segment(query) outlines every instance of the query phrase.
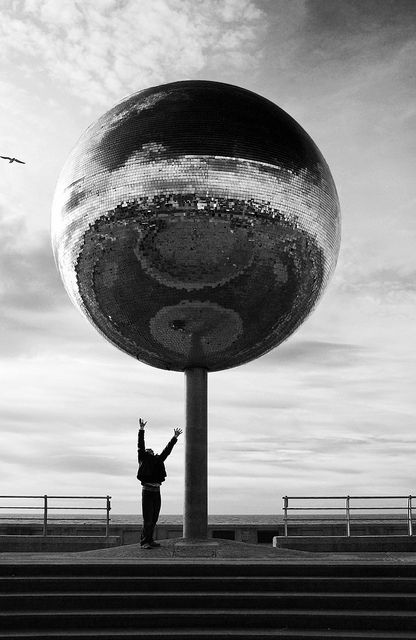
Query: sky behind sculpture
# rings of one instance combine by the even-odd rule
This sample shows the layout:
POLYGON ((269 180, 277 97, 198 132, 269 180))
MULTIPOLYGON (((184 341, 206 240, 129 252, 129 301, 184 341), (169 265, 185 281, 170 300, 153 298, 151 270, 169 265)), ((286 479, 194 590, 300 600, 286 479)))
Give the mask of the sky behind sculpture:
MULTIPOLYGON (((81 318, 66 296, 53 262, 49 233, 51 200, 60 168, 83 129, 125 95, 151 85, 193 78, 233 83, 259 93, 282 107, 307 130, 326 158, 338 188, 343 216, 343 242, 337 270, 323 299, 308 321, 281 347, 249 365, 210 375, 210 513, 272 513, 280 510, 282 494, 416 493, 413 468, 416 453, 414 384, 415 376, 415 296, 414 87, 416 6, 413 2, 315 0, 310 2, 200 1, 87 2, 28 0, 1 6, 0 154, 23 159, 26 166, 1 160, 1 318, 0 351, 1 493, 112 494, 115 511, 135 512, 137 500, 135 447, 137 416, 147 417, 151 444, 156 451, 165 444, 174 426, 183 426, 183 375, 150 368, 113 349, 81 318)), ((182 508, 182 450, 170 460, 164 498, 164 513, 179 513, 182 508)))

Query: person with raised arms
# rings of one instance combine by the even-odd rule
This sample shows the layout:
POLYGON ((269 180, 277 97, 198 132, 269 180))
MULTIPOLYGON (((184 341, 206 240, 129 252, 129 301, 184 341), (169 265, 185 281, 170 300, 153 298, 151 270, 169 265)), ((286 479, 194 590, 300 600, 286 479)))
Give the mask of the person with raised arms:
POLYGON ((140 480, 142 487, 142 505, 143 525, 140 543, 142 548, 150 549, 161 545, 153 540, 154 530, 158 520, 161 506, 161 501, 160 486, 165 480, 167 475, 164 462, 171 452, 178 439, 182 432, 182 428, 174 428, 174 435, 164 449, 160 454, 155 454, 153 450, 145 448, 145 427, 148 422, 139 417, 138 446, 138 460, 139 466, 136 479, 140 480))

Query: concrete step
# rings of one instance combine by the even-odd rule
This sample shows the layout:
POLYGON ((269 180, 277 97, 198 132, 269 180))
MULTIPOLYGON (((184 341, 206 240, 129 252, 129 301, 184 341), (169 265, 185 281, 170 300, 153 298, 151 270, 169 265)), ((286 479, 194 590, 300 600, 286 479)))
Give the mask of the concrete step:
POLYGON ((262 628, 252 629, 240 628, 228 629, 224 631, 211 629, 205 630, 197 628, 181 629, 167 629, 162 632, 150 630, 143 631, 131 630, 122 630, 114 628, 108 628, 104 631, 69 631, 63 630, 58 633, 45 631, 39 632, 35 630, 25 633, 19 633, 11 635, 0 631, 0 639, 13 640, 17 638, 21 640, 39 640, 45 638, 49 640, 163 640, 197 640, 205 638, 212 640, 270 640, 274 638, 281 640, 410 640, 415 640, 415 634, 411 632, 356 631, 316 630, 301 629, 293 630, 274 630, 262 628))
POLYGON ((0 563, 0 576, 71 576, 99 577, 104 575, 118 577, 138 576, 175 577, 207 576, 222 577, 238 577, 242 575, 249 577, 281 576, 318 577, 403 577, 416 578, 416 564, 406 564, 379 562, 344 562, 325 564, 317 562, 300 563, 296 562, 278 564, 274 562, 250 561, 246 562, 220 561, 168 561, 144 561, 123 564, 119 562, 110 563, 86 562, 77 564, 69 562, 65 563, 54 562, 46 564, 34 563, 0 563))
POLYGON ((148 609, 158 611, 160 607, 180 610, 194 607, 203 610, 207 609, 244 608, 248 610, 263 609, 289 609, 293 611, 300 609, 320 610, 324 602, 325 609, 341 611, 345 609, 358 611, 365 610, 416 611, 416 594, 385 593, 381 594, 357 593, 305 592, 285 592, 287 593, 247 591, 243 593, 233 593, 220 590, 216 592, 210 591, 184 591, 179 593, 169 592, 122 592, 95 592, 81 593, 77 592, 45 593, 38 592, 30 594, 25 593, 5 594, 0 595, 0 611, 4 613, 18 611, 23 613, 46 612, 53 610, 80 612, 93 608, 104 610, 109 608, 121 611, 132 609, 139 611, 148 609))
POLYGON ((0 564, 0 639, 28 638, 99 639, 136 638, 152 640, 208 637, 214 640, 267 638, 363 640, 369 639, 416 640, 416 565, 374 562, 325 564, 308 563, 236 562, 177 562, 167 561, 151 562, 73 563, 67 562, 0 564))
POLYGON ((272 576, 175 576, 110 576, 106 575, 86 576, 71 575, 37 576, 0 577, 0 593, 62 592, 69 591, 83 593, 91 591, 108 592, 131 592, 146 593, 150 591, 162 594, 166 592, 203 591, 239 592, 249 590, 260 592, 297 592, 320 591, 336 593, 350 592, 392 593, 411 594, 416 593, 416 577, 347 577, 286 576, 282 575, 272 576))
POLYGON ((274 638, 281 640, 410 640, 415 640, 414 632, 391 632, 319 630, 274 630, 262 628, 252 629, 240 628, 228 629, 224 632, 220 630, 205 630, 197 628, 181 629, 167 629, 162 632, 150 630, 143 631, 131 630, 122 630, 114 628, 108 628, 104 631, 69 631, 63 630, 58 633, 45 631, 40 632, 34 631, 9 635, 0 631, 0 639, 13 640, 17 638, 21 640, 39 640, 45 638, 49 640, 163 640, 197 640, 204 638, 211 640, 270 640, 274 638))
POLYGON ((67 631, 80 629, 106 631, 109 626, 145 632, 149 630, 183 629, 196 628, 225 630, 229 628, 233 629, 243 626, 247 629, 269 628, 274 630, 301 629, 357 631, 413 631, 416 638, 416 612, 387 610, 381 611, 361 610, 363 611, 350 610, 336 611, 324 608, 319 610, 301 609, 254 609, 180 609, 128 609, 121 611, 117 609, 102 610, 98 608, 85 611, 74 610, 63 612, 59 610, 43 612, 17 612, 6 614, 0 612, 0 628, 4 631, 14 632, 27 630, 48 631, 63 629, 67 631))

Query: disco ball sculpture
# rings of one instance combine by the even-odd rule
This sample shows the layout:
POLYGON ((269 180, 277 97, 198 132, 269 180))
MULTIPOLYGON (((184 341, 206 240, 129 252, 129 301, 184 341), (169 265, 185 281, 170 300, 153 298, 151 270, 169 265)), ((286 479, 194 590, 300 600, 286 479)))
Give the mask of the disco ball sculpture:
POLYGON ((217 82, 187 81, 152 87, 123 100, 87 129, 70 155, 59 178, 53 205, 52 235, 55 255, 66 289, 77 307, 110 342, 130 355, 150 365, 164 369, 179 370, 199 366, 211 371, 229 368, 257 358, 285 340, 305 319, 319 298, 336 263, 340 238, 339 205, 336 190, 327 164, 311 138, 289 115, 271 102, 247 90, 217 82))

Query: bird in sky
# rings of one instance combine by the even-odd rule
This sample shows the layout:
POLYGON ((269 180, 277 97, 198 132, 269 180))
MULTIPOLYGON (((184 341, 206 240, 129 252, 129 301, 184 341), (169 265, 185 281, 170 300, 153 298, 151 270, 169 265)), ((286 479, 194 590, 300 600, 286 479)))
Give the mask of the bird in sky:
POLYGON ((25 162, 17 159, 18 158, 13 157, 13 158, 6 156, 0 156, 0 158, 9 160, 9 163, 17 162, 18 163, 25 164, 25 162))

